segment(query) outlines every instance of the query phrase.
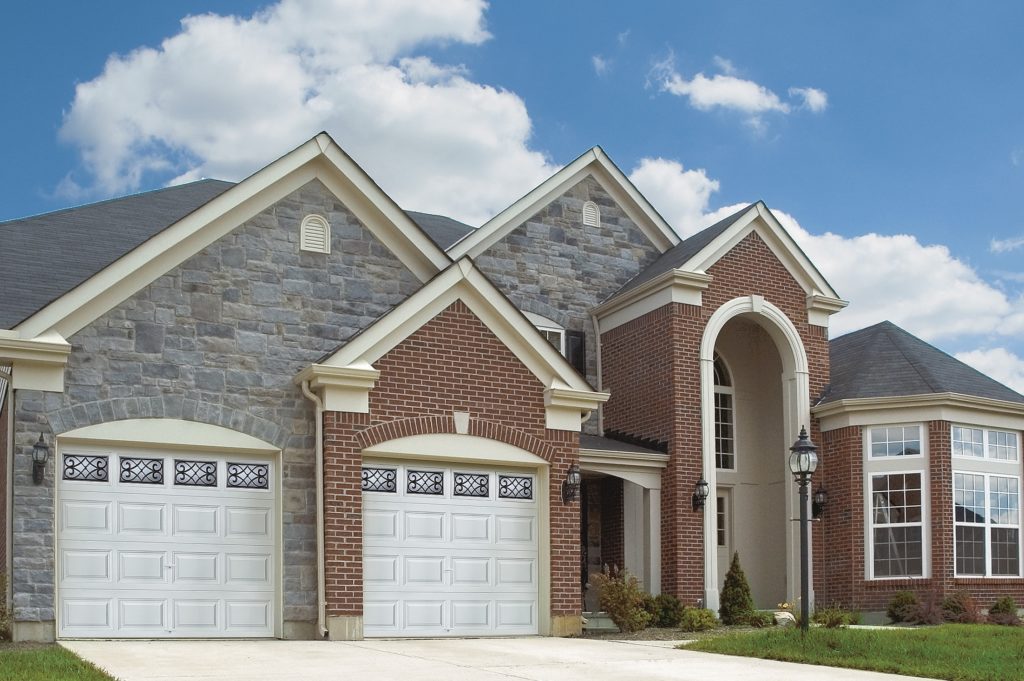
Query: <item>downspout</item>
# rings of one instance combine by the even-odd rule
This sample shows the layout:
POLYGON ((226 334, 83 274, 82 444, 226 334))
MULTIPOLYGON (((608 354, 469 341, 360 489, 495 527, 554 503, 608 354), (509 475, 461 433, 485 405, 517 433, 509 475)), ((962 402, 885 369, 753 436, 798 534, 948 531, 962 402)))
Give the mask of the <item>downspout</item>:
POLYGON ((324 523, 323 457, 323 403, 319 396, 310 390, 308 379, 301 382, 302 391, 306 398, 313 402, 316 408, 315 439, 315 452, 316 522, 317 570, 317 632, 320 637, 327 637, 326 619, 324 523))
MULTIPOLYGON (((598 392, 603 392, 602 364, 601 337, 599 321, 595 313, 591 313, 591 319, 595 334, 595 347, 597 383, 596 388, 598 392)), ((604 403, 597 406, 598 414, 598 434, 604 437, 604 403)))

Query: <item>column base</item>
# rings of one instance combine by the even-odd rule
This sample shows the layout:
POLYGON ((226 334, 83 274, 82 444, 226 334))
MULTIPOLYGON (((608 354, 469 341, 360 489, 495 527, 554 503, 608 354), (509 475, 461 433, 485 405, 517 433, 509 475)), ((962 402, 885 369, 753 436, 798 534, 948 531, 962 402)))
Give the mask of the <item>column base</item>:
POLYGON ((562 637, 579 636, 582 632, 582 615, 555 615, 551 617, 550 632, 550 636, 557 637, 562 637))
POLYGON ((56 630, 54 621, 15 621, 12 625, 12 640, 15 642, 45 642, 50 643, 56 641, 55 632, 56 630))
POLYGON ((350 641, 363 640, 363 618, 360 614, 351 616, 331 616, 327 618, 328 639, 334 641, 350 641))

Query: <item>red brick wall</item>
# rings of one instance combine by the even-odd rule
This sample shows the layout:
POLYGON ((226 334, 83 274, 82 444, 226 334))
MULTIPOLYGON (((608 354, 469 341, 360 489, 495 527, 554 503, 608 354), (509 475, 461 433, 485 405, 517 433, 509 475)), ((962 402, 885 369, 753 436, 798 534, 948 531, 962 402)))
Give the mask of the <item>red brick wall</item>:
MULTIPOLYGON (((703 293, 701 307, 672 303, 601 335, 604 386, 613 394, 605 409, 605 428, 642 437, 668 441, 671 459, 662 477, 662 590, 692 604, 703 597, 703 527, 701 514, 692 512, 690 500, 694 484, 703 472, 702 462, 699 353, 701 340, 710 316, 725 303, 737 297, 758 294, 784 312, 800 334, 809 362, 811 403, 828 383, 829 367, 827 329, 807 323, 806 294, 758 235, 751 233, 707 270, 714 279, 703 293), (665 382, 663 371, 668 366, 671 370, 669 383, 665 382)), ((816 424, 811 423, 811 438, 820 439, 816 424)))
POLYGON ((361 504, 359 474, 363 447, 393 437, 432 432, 455 433, 452 411, 470 413, 470 434, 499 440, 527 449, 550 462, 551 582, 552 615, 580 613, 579 591, 580 547, 578 502, 562 503, 560 483, 570 465, 579 461, 579 433, 545 429, 544 386, 462 302, 455 302, 374 363, 382 373, 374 389, 370 391, 370 414, 326 413, 324 420, 328 614, 335 615, 361 614, 362 608, 361 504))
POLYGON ((852 602, 854 584, 863 581, 864 568, 863 491, 863 456, 861 427, 855 426, 823 432, 819 441, 819 471, 816 476, 828 492, 828 503, 818 523, 813 523, 814 571, 814 588, 816 601, 821 604, 839 604, 848 605, 852 602))
POLYGON ((615 566, 621 568, 625 567, 624 548, 624 516, 623 483, 622 478, 608 477, 601 480, 601 550, 602 562, 610 567, 615 566))

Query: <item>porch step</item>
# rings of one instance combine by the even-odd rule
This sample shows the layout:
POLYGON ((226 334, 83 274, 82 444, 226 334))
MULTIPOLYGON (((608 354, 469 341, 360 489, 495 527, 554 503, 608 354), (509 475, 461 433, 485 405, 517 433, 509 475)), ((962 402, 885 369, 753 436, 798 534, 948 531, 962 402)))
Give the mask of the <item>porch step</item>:
POLYGON ((606 612, 583 612, 582 614, 584 619, 583 630, 595 633, 614 633, 619 631, 619 629, 610 618, 606 612))

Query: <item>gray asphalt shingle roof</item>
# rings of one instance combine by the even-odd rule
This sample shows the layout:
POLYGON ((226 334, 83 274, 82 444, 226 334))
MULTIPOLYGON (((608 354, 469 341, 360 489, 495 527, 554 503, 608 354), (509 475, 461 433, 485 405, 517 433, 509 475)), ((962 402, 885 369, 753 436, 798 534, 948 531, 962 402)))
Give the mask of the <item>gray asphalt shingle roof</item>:
POLYGON ((201 181, 0 223, 0 293, 0 328, 11 328, 169 226, 230 188, 232 183, 215 180, 201 181))
POLYGON ((1024 403, 1024 396, 1016 392, 907 332, 888 320, 830 341, 831 382, 818 404, 824 404, 845 399, 892 397, 949 393, 1020 403, 1024 403))
POLYGON ((633 289, 671 270, 679 268, 725 231, 744 214, 758 203, 753 203, 684 240, 664 253, 619 289, 611 298, 633 289))
MULTIPOLYGON (((12 328, 51 302, 68 292, 146 241, 232 187, 234 183, 217 180, 202 180, 196 182, 56 211, 35 216, 0 222, 0 293, 0 329, 12 328)), ((408 211, 408 215, 441 249, 446 249, 475 228, 444 216, 408 211)))

